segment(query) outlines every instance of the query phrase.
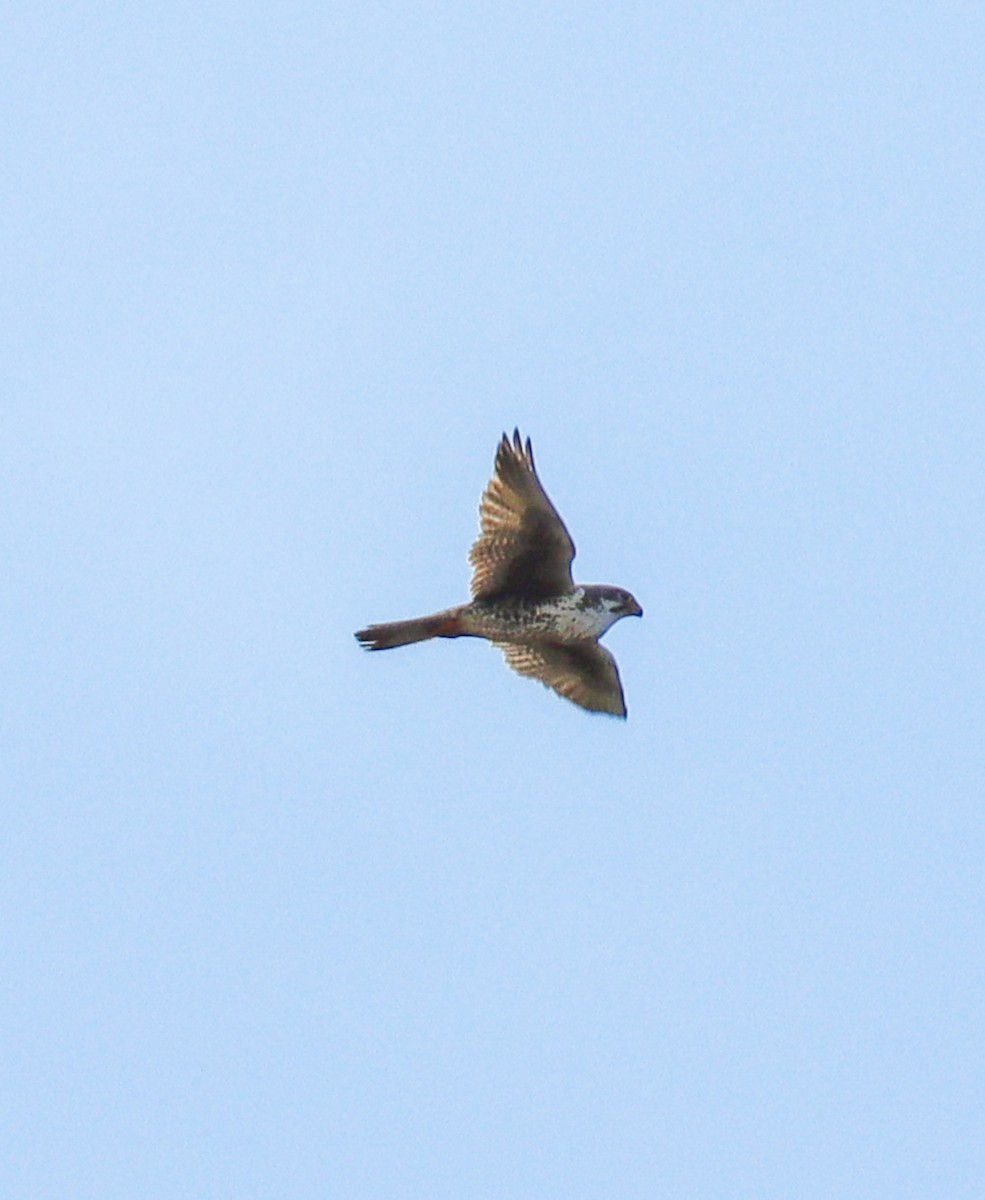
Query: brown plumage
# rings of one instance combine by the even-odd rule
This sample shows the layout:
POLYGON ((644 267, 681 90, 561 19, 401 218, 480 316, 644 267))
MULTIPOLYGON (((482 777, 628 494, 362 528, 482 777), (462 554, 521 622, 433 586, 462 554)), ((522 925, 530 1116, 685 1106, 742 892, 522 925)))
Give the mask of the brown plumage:
POLYGON ((606 585, 575 586, 570 571, 576 548, 564 524, 539 481, 529 438, 524 444, 517 430, 511 440, 504 434, 496 453, 494 474, 480 502, 480 535, 468 555, 473 568, 471 602, 427 617, 371 626, 354 635, 367 650, 382 650, 439 637, 477 636, 490 640, 502 650, 509 666, 521 675, 534 678, 586 710, 625 717, 626 709, 615 659, 597 641, 622 616, 643 614, 630 592, 606 585))
POLYGON ((480 535, 470 550, 469 559, 474 568, 471 585, 472 599, 493 601, 503 596, 535 600, 572 593, 574 587, 571 572, 575 546, 562 520, 544 490, 536 472, 530 438, 523 445, 517 430, 512 445, 504 433, 497 451, 493 476, 483 494, 480 504, 480 535))

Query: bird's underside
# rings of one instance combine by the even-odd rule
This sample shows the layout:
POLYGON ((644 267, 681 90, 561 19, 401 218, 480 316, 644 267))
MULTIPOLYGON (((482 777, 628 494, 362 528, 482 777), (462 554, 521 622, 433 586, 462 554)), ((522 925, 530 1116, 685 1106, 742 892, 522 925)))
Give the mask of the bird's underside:
POLYGON ((471 602, 423 618, 370 626, 354 635, 367 650, 382 650, 439 637, 475 636, 489 640, 503 651, 508 665, 517 673, 537 680, 586 710, 626 717, 626 709, 615 659, 597 641, 614 622, 627 615, 643 615, 639 604, 625 589, 602 585, 576 586, 570 573, 576 547, 538 479, 529 438, 524 445, 517 430, 512 441, 504 434, 497 451, 494 474, 480 502, 480 535, 468 555, 473 568, 471 602))

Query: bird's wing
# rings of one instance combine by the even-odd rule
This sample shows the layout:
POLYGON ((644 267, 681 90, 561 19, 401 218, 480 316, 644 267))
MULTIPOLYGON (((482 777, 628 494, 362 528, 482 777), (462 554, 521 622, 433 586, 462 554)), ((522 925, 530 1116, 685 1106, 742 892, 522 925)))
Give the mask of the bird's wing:
POLYGON ((523 443, 517 430, 511 442, 505 434, 497 450, 494 474, 480 501, 480 536, 471 548, 469 559, 474 569, 470 590, 474 599, 489 600, 505 597, 534 600, 567 593, 573 590, 571 562, 575 554, 574 544, 562 520, 542 487, 536 472, 530 439, 523 443))
POLYGON ((549 643, 539 642, 535 644, 497 643, 504 654, 507 664, 520 675, 536 679, 563 697, 589 711, 606 713, 622 718, 626 718, 626 707, 615 659, 606 649, 590 638, 573 643, 549 643))

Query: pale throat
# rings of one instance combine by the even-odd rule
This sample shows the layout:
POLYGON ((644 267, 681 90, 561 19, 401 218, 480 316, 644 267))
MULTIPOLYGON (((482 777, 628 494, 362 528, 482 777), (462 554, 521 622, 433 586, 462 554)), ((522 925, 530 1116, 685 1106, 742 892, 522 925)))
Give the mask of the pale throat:
POLYGON ((557 598, 551 605, 556 609, 556 620, 558 624, 558 631, 563 636, 577 639, 587 637, 598 638, 610 628, 624 614, 611 610, 619 605, 619 600, 605 598, 585 603, 585 588, 577 587, 572 594, 557 598))

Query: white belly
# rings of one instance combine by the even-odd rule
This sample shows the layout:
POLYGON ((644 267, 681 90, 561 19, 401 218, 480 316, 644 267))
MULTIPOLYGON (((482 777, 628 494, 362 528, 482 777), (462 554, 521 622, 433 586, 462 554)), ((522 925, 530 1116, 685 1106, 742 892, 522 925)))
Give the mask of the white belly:
POLYGON ((501 615, 489 610, 474 613, 476 619, 467 621, 476 633, 495 641, 524 642, 542 638, 563 641, 574 641, 599 638, 619 617, 606 608, 584 607, 582 603, 584 592, 579 588, 569 595, 553 599, 540 608, 533 606, 501 615))

